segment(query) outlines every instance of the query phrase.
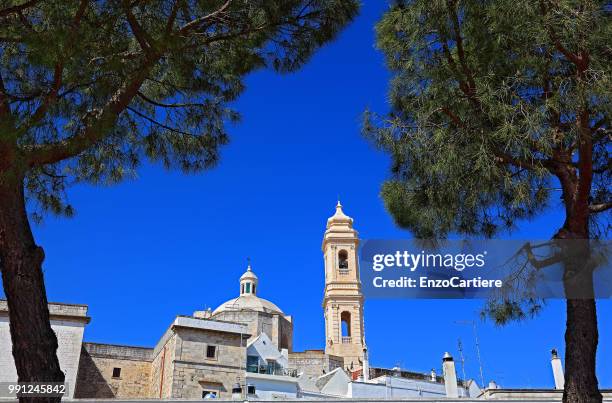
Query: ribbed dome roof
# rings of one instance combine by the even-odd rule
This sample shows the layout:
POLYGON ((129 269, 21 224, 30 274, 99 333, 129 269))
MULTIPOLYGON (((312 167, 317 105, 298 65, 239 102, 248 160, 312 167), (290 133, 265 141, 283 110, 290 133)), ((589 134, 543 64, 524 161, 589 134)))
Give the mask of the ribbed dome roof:
POLYGON ((282 310, 272 302, 254 295, 242 295, 242 296, 229 300, 221 305, 213 311, 213 316, 221 312, 234 311, 252 311, 270 313, 275 313, 284 314, 282 310))
POLYGON ((240 280, 250 279, 254 280, 258 280, 258 278, 252 270, 252 269, 249 263, 247 270, 240 278, 240 280))

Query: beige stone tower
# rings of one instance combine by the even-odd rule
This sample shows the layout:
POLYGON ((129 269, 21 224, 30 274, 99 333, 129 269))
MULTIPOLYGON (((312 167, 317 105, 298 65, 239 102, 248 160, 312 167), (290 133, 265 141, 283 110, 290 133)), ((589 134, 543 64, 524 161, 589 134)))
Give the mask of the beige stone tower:
POLYGON ((325 264, 325 290, 323 304, 326 326, 326 353, 344 358, 344 367, 356 369, 362 367, 365 344, 364 339, 363 314, 363 298, 359 273, 357 249, 359 244, 358 233, 353 227, 353 219, 345 215, 342 210, 342 205, 338 201, 335 214, 328 219, 322 246, 325 264))

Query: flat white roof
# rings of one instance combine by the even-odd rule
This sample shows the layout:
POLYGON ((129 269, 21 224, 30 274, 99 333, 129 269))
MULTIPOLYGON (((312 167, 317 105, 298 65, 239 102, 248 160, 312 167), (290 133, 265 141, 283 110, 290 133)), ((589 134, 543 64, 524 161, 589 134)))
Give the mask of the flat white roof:
POLYGON ((299 383, 298 378, 282 375, 263 374, 248 372, 247 370, 246 375, 246 379, 256 379, 272 381, 280 382, 295 383, 299 383))
POLYGON ((241 334, 245 335, 248 333, 248 329, 247 325, 236 323, 206 319, 179 316, 175 318, 172 326, 183 327, 224 332, 241 334))

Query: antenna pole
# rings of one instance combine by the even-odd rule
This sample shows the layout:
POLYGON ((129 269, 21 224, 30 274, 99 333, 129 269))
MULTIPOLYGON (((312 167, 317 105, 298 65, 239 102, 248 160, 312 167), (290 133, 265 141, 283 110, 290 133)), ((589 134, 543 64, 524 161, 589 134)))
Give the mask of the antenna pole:
POLYGON ((477 355, 479 363, 480 376, 482 384, 482 387, 485 387, 483 369, 480 351, 480 347, 478 335, 477 330, 477 326, 475 321, 472 321, 473 328, 475 340, 477 355))
POLYGON ((481 356, 480 349, 480 345, 477 330, 477 326, 475 320, 462 320, 460 321, 455 321, 455 323, 460 324, 467 325, 472 325, 474 336, 478 362, 479 364, 479 368, 481 384, 483 388, 485 387, 484 380, 484 374, 481 356))
POLYGON ((460 354, 461 363, 462 369, 463 382, 465 382, 467 381, 466 377, 465 366, 465 361, 463 352, 463 348, 462 343, 460 338, 458 338, 458 350, 460 354))

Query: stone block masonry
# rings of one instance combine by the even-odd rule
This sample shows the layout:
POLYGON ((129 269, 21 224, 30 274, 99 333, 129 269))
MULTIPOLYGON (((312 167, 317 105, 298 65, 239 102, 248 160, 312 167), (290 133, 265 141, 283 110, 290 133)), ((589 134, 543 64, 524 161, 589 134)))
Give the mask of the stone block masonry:
POLYGON ((83 343, 78 374, 75 398, 150 398, 151 367, 153 348, 148 348, 91 343, 83 343))
MULTIPOLYGON (((49 303, 49 309, 52 329, 56 334, 58 341, 58 349, 57 353, 60 366, 65 374, 66 383, 68 383, 68 393, 66 397, 70 398, 74 397, 74 393, 77 382, 77 373, 81 351, 84 329, 90 319, 87 315, 88 306, 82 305, 55 303, 49 303)), ((12 343, 10 335, 8 309, 7 300, 0 300, 0 382, 17 382, 17 374, 12 353, 12 343)))

